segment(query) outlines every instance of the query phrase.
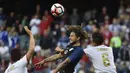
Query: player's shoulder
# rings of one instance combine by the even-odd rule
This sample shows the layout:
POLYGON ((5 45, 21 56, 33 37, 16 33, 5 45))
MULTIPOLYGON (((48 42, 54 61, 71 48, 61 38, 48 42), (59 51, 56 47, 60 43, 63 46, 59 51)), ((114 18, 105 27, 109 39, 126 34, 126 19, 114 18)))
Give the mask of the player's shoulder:
POLYGON ((91 45, 89 45, 84 49, 90 49, 90 50, 95 47, 91 45))
POLYGON ((77 50, 82 51, 82 47, 80 46, 76 46, 69 49, 73 49, 77 50))
POLYGON ((94 50, 94 46, 90 45, 88 45, 84 50, 85 53, 86 51, 89 52, 93 50, 94 50))
POLYGON ((95 47, 99 48, 111 48, 111 47, 104 45, 100 45, 95 47))
POLYGON ((83 53, 84 52, 82 47, 80 46, 76 46, 71 48, 68 50, 74 49, 75 52, 78 52, 83 53))
POLYGON ((90 50, 94 50, 100 48, 104 48, 113 49, 111 47, 104 45, 101 45, 97 46, 86 46, 88 47, 84 49, 90 50))
POLYGON ((100 46, 95 47, 98 48, 105 48, 109 50, 109 51, 112 50, 112 47, 104 45, 100 45, 100 46))
POLYGON ((21 58, 21 59, 14 63, 15 65, 19 67, 23 67, 27 65, 28 62, 27 59, 26 55, 21 58))

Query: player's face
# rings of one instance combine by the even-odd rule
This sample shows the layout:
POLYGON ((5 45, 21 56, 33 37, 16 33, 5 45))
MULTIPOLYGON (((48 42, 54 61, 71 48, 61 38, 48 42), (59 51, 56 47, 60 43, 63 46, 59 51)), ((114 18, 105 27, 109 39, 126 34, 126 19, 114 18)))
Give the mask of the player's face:
POLYGON ((80 39, 78 37, 77 38, 75 32, 71 32, 70 35, 69 40, 70 38, 70 42, 74 42, 80 39))

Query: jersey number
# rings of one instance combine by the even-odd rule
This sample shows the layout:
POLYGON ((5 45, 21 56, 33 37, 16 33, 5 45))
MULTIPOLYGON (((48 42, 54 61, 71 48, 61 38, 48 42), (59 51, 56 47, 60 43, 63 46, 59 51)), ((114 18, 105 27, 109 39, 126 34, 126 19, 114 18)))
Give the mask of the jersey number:
POLYGON ((110 62, 108 58, 108 54, 107 53, 103 53, 102 56, 102 58, 104 66, 108 67, 109 65, 110 67, 110 62))

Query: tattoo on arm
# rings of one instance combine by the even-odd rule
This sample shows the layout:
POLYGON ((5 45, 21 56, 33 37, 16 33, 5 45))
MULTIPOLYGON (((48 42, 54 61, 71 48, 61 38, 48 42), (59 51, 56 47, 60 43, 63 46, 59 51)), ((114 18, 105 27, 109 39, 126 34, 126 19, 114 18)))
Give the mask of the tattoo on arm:
POLYGON ((63 55, 61 54, 56 54, 54 55, 49 57, 43 60, 46 62, 49 62, 54 61, 63 57, 63 55))
POLYGON ((69 63, 70 63, 70 59, 68 58, 66 59, 60 64, 58 66, 56 69, 58 71, 64 67, 69 63))

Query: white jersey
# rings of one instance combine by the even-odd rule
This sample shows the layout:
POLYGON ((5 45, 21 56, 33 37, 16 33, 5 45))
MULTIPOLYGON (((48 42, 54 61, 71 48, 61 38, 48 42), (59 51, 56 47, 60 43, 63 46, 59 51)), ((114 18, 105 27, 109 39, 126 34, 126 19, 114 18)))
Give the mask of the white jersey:
POLYGON ((85 49, 84 50, 84 51, 89 57, 92 62, 95 69, 95 73, 118 73, 116 71, 116 67, 114 63, 114 61, 113 52, 111 47, 108 47, 104 45, 100 45, 100 46, 93 47, 89 47, 85 49))
POLYGON ((26 54, 25 56, 16 62, 12 64, 10 63, 8 67, 5 71, 5 73, 28 73, 27 70, 27 66, 26 68, 27 62, 26 54))

